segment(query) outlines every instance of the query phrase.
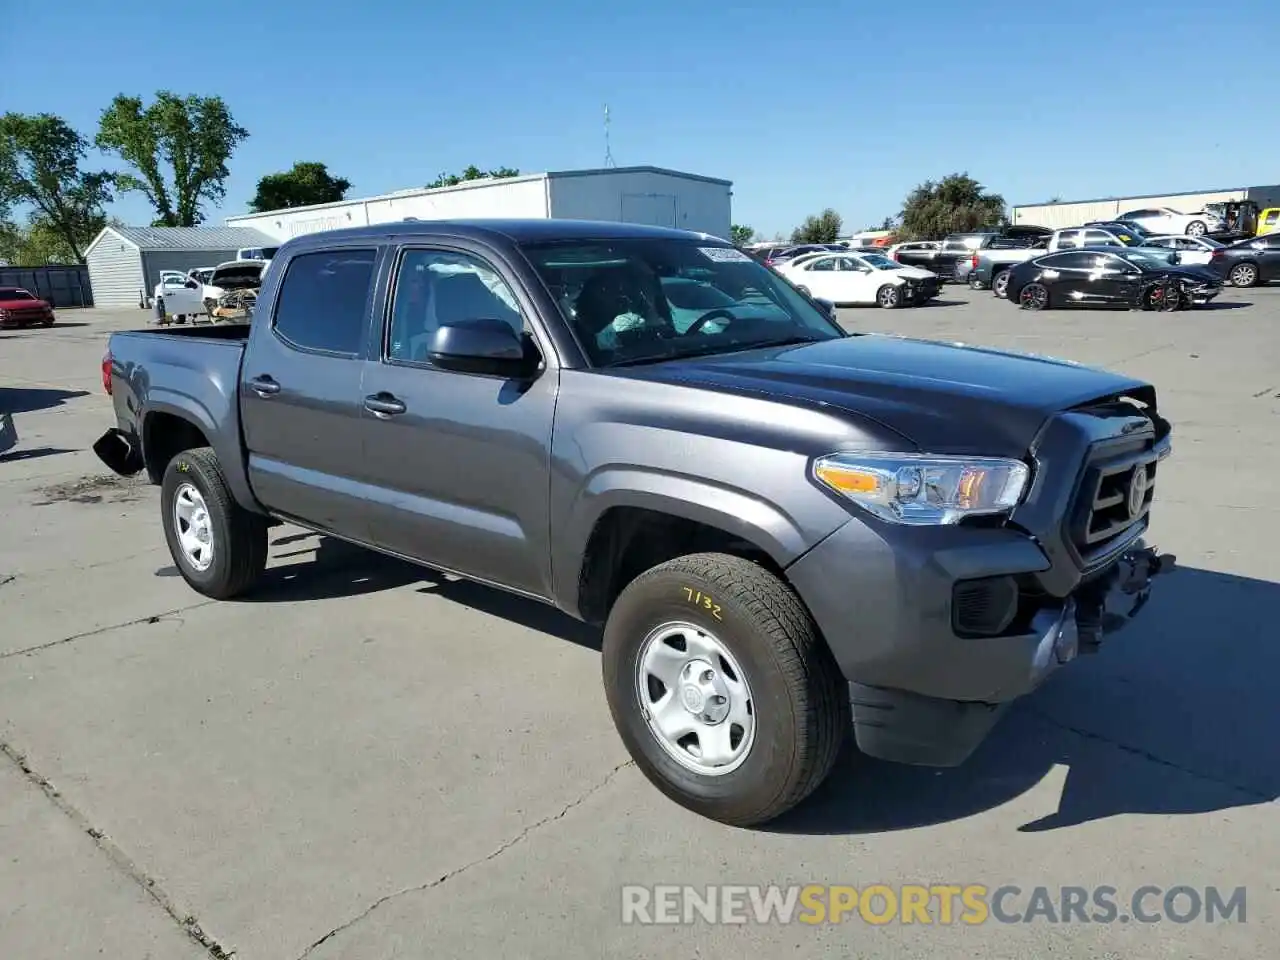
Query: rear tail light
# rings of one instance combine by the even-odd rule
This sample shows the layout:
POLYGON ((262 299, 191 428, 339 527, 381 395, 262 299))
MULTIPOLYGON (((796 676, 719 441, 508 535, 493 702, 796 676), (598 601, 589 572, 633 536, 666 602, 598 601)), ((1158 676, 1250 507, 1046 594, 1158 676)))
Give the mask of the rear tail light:
POLYGON ((977 270, 980 258, 976 251, 971 257, 971 270, 977 270))
POLYGON ((108 395, 112 395, 112 357, 109 351, 104 356, 101 363, 101 371, 103 386, 105 391, 108 395))
POLYGON ((1211 254, 1211 259, 1216 260, 1224 257, 1225 255, 1223 249, 1214 249, 1211 254))

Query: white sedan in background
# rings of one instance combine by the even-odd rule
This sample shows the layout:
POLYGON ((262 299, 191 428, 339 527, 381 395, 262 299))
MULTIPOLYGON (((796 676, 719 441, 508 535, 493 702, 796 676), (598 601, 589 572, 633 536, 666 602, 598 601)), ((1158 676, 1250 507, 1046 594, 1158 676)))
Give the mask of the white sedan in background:
POLYGON ((1129 211, 1118 216, 1117 220, 1135 223, 1149 233, 1159 235, 1184 235, 1199 236, 1224 230, 1226 224, 1217 214, 1202 210, 1189 213, 1183 213, 1168 207, 1160 207, 1129 211))
POLYGON ((1201 236, 1171 235, 1150 237, 1143 241, 1143 246, 1161 248, 1176 251, 1179 255, 1179 262, 1183 264, 1209 264, 1215 250, 1224 249, 1226 245, 1209 237, 1201 236))
POLYGON ((804 256, 779 266, 776 270, 811 297, 828 300, 838 305, 853 304, 874 304, 887 308, 924 303, 938 294, 939 280, 936 274, 919 268, 905 266, 879 253, 830 253, 804 256))

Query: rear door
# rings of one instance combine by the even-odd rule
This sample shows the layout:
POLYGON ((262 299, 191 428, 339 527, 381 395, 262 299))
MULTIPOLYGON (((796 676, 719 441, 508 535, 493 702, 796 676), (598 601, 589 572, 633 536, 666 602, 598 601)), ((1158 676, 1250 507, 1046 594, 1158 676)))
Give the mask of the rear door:
POLYGON ((318 529, 356 540, 367 540, 363 494, 358 479, 361 461, 362 396, 360 386, 364 350, 381 250, 374 242, 361 245, 303 249, 288 259, 276 294, 269 298, 271 313, 256 316, 242 368, 240 391, 242 420, 250 483, 258 499, 272 511, 318 529))
MULTIPOLYGON (((550 362, 531 383, 434 367, 427 354, 432 334, 442 322, 502 318, 523 334, 530 349, 539 346, 533 307, 512 272, 482 247, 464 242, 407 244, 396 258, 384 334, 369 351, 361 394, 379 403, 381 411, 364 410, 360 424, 370 532, 374 542, 407 557, 543 598, 550 594, 549 488, 550 442, 559 376, 550 362), (387 402, 402 408, 388 414, 387 402)), ((539 349, 544 358, 553 356, 544 344, 539 349)))

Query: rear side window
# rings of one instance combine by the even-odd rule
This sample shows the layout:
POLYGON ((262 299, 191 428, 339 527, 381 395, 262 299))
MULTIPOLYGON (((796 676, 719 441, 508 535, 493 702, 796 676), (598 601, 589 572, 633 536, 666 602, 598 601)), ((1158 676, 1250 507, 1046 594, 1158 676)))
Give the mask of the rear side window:
POLYGON ((342 249, 298 255, 290 261, 277 298, 274 320, 274 327, 278 335, 292 345, 304 349, 354 356, 359 354, 364 331, 377 251, 372 249, 342 249))
POLYGON ((1280 219, 1280 210, 1271 210, 1264 216, 1264 225, 1270 226, 1276 224, 1278 219, 1280 219))

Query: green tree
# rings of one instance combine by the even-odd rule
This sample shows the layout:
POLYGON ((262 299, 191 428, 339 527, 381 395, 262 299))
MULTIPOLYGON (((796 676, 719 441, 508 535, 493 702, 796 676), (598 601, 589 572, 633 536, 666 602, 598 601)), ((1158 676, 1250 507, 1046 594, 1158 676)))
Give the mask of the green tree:
POLYGON ((332 176, 323 162, 296 162, 290 170, 265 175, 259 180, 256 193, 249 205, 250 211, 259 213, 274 210, 342 201, 352 184, 344 178, 332 176))
POLYGON ((752 243, 755 238, 755 232, 753 228, 743 225, 735 224, 731 226, 730 235, 730 239, 733 244, 740 247, 752 243))
POLYGON ((38 224, 42 236, 54 235, 70 262, 83 260, 82 251, 105 223, 104 205, 111 200, 109 173, 85 171, 80 168, 89 146, 84 137, 59 117, 46 113, 35 115, 7 113, 0 120, 0 204, 6 212, 10 206, 23 205, 33 209, 33 224, 38 224))
POLYGON ((426 185, 427 189, 451 186, 464 182, 489 178, 498 179, 514 177, 521 175, 517 169, 506 167, 501 167, 488 171, 484 171, 474 165, 469 165, 459 174, 452 174, 442 173, 433 181, 426 185))
POLYGON ((229 174, 227 163, 237 146, 249 135, 235 120, 221 97, 180 96, 168 91, 159 91, 153 103, 144 107, 141 98, 119 94, 102 114, 95 142, 100 149, 115 153, 134 171, 115 175, 115 184, 122 191, 143 193, 156 212, 155 226, 196 226, 204 220, 203 202, 220 203, 225 196, 225 182, 229 174))
POLYGON ((951 233, 964 232, 998 225, 1005 220, 1005 201, 1001 195, 986 192, 981 184, 966 173, 953 173, 936 182, 928 181, 916 187, 907 197, 900 215, 901 224, 899 234, 902 239, 939 239, 951 233))
POLYGON ((803 223, 792 232, 791 239, 792 243, 833 243, 839 236, 843 228, 843 219, 831 208, 826 208, 820 214, 807 217, 803 223))

